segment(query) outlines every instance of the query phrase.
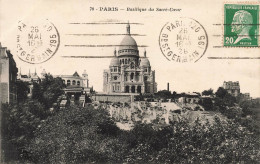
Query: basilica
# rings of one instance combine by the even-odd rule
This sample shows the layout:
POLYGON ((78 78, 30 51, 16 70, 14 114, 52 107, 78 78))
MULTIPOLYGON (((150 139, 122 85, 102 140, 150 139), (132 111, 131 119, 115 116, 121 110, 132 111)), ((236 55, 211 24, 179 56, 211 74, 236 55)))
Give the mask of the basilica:
POLYGON ((144 57, 139 56, 139 52, 137 44, 134 38, 131 35, 129 22, 126 27, 126 34, 120 44, 119 49, 114 51, 114 56, 111 60, 108 70, 104 70, 103 77, 103 92, 110 94, 111 93, 153 93, 157 92, 157 84, 155 81, 155 71, 151 70, 151 66, 149 61, 146 56, 146 52, 144 49, 144 57))

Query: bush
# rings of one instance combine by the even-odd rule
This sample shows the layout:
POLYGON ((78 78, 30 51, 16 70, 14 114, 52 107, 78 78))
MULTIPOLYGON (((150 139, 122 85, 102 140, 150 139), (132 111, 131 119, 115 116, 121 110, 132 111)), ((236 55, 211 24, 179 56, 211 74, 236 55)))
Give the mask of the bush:
POLYGON ((26 149, 29 155, 29 157, 33 162, 42 163, 57 163, 61 162, 68 163, 78 163, 107 162, 111 161, 115 162, 122 161, 123 153, 126 151, 124 141, 119 141, 116 137, 120 131, 104 110, 99 109, 95 110, 91 107, 85 108, 75 107, 75 106, 58 112, 53 116, 49 117, 45 122, 41 124, 41 127, 36 130, 35 135, 36 136, 30 143, 26 149))

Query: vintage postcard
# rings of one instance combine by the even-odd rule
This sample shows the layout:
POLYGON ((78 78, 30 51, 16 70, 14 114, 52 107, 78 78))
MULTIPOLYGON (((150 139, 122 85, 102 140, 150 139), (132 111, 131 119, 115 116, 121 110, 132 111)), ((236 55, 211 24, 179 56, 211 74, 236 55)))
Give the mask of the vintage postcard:
POLYGON ((167 0, 163 1, 149 0, 145 1, 131 0, 122 1, 86 0, 75 1, 69 0, 10 0, 0 0, 0 93, 1 163, 211 163, 258 163, 260 159, 260 46, 259 29, 260 0, 245 1, 239 0, 167 0))

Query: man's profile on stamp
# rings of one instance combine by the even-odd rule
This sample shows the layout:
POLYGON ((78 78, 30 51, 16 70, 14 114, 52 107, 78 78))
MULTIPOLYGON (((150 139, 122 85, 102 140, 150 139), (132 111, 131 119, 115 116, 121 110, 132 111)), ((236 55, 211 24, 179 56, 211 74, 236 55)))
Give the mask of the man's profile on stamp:
POLYGON ((233 20, 231 26, 231 32, 233 32, 237 34, 238 38, 235 40, 234 44, 237 44, 239 41, 244 40, 251 40, 249 33, 250 29, 252 28, 253 18, 251 14, 247 11, 243 10, 238 10, 234 15, 233 20))

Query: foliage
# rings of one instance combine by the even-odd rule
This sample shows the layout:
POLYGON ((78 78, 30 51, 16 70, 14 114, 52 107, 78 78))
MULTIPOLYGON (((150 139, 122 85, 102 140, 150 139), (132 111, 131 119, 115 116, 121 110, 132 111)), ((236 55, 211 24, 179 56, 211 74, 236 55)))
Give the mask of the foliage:
POLYGON ((39 102, 35 101, 25 101, 25 102, 17 104, 7 105, 9 104, 4 104, 2 107, 2 135, 4 139, 3 140, 13 145, 18 153, 22 155, 24 153, 22 153, 26 144, 33 138, 34 138, 34 132, 40 124, 41 119, 46 118, 48 114, 45 112, 44 108, 39 102))
POLYGON ((204 98, 200 100, 199 99, 199 104, 203 106, 204 109, 208 111, 208 110, 212 110, 213 106, 213 103, 211 98, 204 98))
POLYGON ((56 102, 58 97, 64 93, 63 89, 65 86, 65 84, 63 84, 62 79, 58 77, 57 78, 53 78, 53 76, 48 74, 47 74, 43 80, 38 84, 39 83, 34 83, 33 85, 32 98, 37 100, 45 105, 46 108, 48 108, 52 107, 53 103, 55 103, 56 102))
MULTIPOLYGON (((61 93, 62 84, 59 79, 54 80, 52 77, 35 86, 39 86, 34 89, 34 100, 30 101, 26 101, 17 105, 5 105, 3 109, 3 127, 4 137, 8 139, 18 149, 21 159, 36 163, 257 163, 260 159, 259 123, 258 118, 253 117, 254 109, 259 106, 250 102, 239 102, 232 96, 220 88, 217 92, 214 101, 213 110, 219 111, 230 119, 222 120, 216 116, 214 123, 204 122, 197 120, 192 124, 187 120, 181 119, 166 126, 157 126, 154 124, 143 124, 137 123, 131 131, 123 131, 118 128, 115 123, 109 116, 107 111, 101 108, 95 109, 89 105, 85 108, 74 106, 57 111, 51 115, 46 108, 49 104, 42 105, 35 98, 44 103, 50 98, 54 100, 56 95, 61 93), (59 88, 51 94, 50 93, 52 87, 59 88)), ((203 105, 210 108, 212 101, 205 100, 203 105)), ((161 92, 162 96, 169 96, 167 92, 161 92)))
POLYGON ((159 92, 155 93, 155 96, 156 98, 167 99, 171 98, 171 92, 167 90, 160 90, 162 91, 157 91, 159 92))
POLYGON ((208 96, 213 95, 213 89, 210 88, 209 90, 204 90, 202 93, 202 95, 208 96))
POLYGON ((238 124, 231 121, 224 122, 217 117, 212 125, 208 122, 203 124, 198 120, 192 125, 186 120, 181 120, 178 122, 174 122, 169 126, 157 128, 151 124, 138 124, 130 131, 122 131, 118 129, 105 111, 100 109, 95 110, 91 107, 85 108, 73 107, 59 112, 55 115, 48 118, 35 132, 35 137, 30 143, 26 149, 28 153, 28 158, 34 162, 39 163, 133 163, 193 163, 191 162, 206 163, 210 162, 217 163, 255 163, 259 160, 259 138, 238 124))
POLYGON ((117 137, 119 130, 104 110, 99 109, 95 110, 90 106, 87 108, 74 107, 76 106, 60 111, 53 116, 49 117, 35 132, 35 138, 31 141, 26 150, 31 160, 38 163, 82 163, 86 162, 89 163, 98 162, 98 163, 111 161, 116 162, 122 161, 123 153, 127 152, 122 141, 119 141, 117 137))
POLYGON ((216 96, 223 99, 228 93, 223 87, 219 87, 215 94, 216 94, 216 96))
POLYGON ((27 95, 29 90, 29 83, 21 81, 17 81, 16 83, 17 89, 17 100, 18 102, 22 102, 26 100, 27 99, 27 95))

